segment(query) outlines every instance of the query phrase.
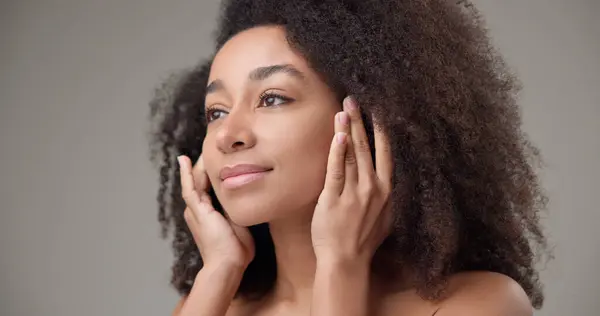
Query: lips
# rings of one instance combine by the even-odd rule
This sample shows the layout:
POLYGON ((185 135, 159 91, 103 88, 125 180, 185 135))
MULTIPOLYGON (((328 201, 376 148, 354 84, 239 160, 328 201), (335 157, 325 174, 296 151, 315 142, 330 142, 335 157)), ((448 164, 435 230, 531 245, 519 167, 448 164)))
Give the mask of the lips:
POLYGON ((232 167, 225 167, 220 171, 219 175, 221 180, 226 180, 226 179, 243 175, 258 173, 265 172, 273 169, 266 167, 258 165, 246 164, 239 164, 241 165, 236 165, 232 167))

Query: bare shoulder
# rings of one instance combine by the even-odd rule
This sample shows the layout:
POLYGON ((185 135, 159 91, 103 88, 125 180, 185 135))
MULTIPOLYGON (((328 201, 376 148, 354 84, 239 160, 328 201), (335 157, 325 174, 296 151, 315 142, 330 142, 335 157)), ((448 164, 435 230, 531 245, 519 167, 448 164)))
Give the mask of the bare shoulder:
POLYGON ((393 316, 403 315, 436 316, 529 316, 533 315, 533 309, 527 295, 518 283, 509 277, 498 273, 488 272, 464 272, 450 277, 445 299, 434 303, 423 299, 413 290, 387 294, 379 303, 380 307, 377 311, 376 315, 393 316))
POLYGON ((438 304, 436 316, 452 316, 456 315, 475 316, 529 316, 533 315, 533 309, 529 299, 522 287, 515 281, 509 277, 502 274, 490 272, 469 272, 457 274, 449 280, 446 299, 438 304))

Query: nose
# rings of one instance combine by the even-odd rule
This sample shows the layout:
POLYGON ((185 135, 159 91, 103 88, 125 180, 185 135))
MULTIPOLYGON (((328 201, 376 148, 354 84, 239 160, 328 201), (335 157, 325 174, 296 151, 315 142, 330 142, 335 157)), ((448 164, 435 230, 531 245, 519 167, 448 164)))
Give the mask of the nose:
POLYGON ((253 131, 252 120, 249 113, 245 113, 241 111, 231 111, 223 120, 219 127, 216 137, 217 148, 223 153, 231 153, 252 148, 256 142, 256 138, 253 131))

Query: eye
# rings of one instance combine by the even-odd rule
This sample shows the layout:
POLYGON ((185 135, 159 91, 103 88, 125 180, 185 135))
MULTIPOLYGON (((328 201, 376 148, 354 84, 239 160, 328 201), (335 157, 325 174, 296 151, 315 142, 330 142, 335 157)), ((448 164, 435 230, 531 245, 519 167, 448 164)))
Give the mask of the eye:
POLYGON ((213 121, 221 118, 225 116, 226 112, 222 110, 214 108, 209 108, 206 110, 206 114, 205 114, 207 122, 209 123, 213 121))
MULTIPOLYGON (((260 95, 260 106, 265 107, 274 107, 283 105, 290 102, 295 101, 292 99, 276 93, 266 92, 260 95)), ((205 115, 207 123, 223 118, 227 113, 226 111, 213 107, 208 107, 205 112, 205 115)))
POLYGON ((292 99, 275 93, 269 92, 265 92, 267 93, 263 93, 260 97, 260 105, 265 107, 278 106, 288 103, 292 101, 292 99))

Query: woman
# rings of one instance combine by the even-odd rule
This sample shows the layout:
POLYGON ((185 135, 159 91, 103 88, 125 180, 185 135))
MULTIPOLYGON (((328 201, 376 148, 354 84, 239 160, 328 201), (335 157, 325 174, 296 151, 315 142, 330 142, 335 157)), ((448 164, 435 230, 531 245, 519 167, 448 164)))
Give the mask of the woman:
POLYGON ((532 315, 532 307, 541 307, 543 297, 534 263, 546 243, 537 218, 546 203, 532 165, 540 156, 524 135, 515 99, 516 83, 488 42, 480 17, 470 4, 436 0, 323 0, 230 0, 224 2, 214 56, 175 81, 169 80, 151 103, 152 116, 157 124, 152 157, 160 164, 159 218, 165 233, 173 227, 175 258, 172 283, 183 296, 173 315, 532 315))

